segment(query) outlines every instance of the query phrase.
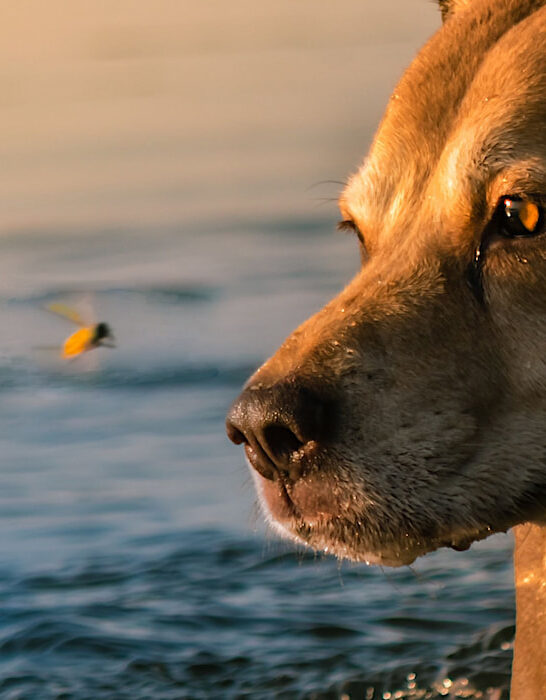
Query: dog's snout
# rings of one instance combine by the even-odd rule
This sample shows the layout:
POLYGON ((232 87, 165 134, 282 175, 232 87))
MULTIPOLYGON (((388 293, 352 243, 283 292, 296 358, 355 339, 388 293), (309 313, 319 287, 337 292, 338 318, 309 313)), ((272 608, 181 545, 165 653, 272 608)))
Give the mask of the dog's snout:
POLYGON ((301 387, 292 382, 287 382, 263 388, 260 384, 248 386, 233 404, 227 416, 226 426, 228 437, 236 444, 245 444, 247 455, 253 467, 265 478, 275 480, 281 473, 284 477, 294 480, 302 475, 302 459, 296 459, 297 451, 312 442, 322 442, 331 430, 331 403, 306 387, 301 387))

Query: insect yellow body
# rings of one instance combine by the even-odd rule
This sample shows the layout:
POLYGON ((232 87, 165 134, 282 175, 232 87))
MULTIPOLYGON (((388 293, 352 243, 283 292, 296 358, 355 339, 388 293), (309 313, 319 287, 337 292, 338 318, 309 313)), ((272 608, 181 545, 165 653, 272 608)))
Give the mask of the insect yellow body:
POLYGON ((62 356, 65 358, 70 358, 78 356, 78 355, 91 349, 98 344, 93 342, 95 334, 95 327, 85 327, 79 329, 66 339, 63 345, 62 352, 62 356))
POLYGON ((103 322, 92 325, 87 325, 76 311, 64 305, 55 303, 48 306, 48 310, 61 316, 73 322, 81 327, 66 339, 62 347, 61 356, 66 359, 72 359, 83 353, 100 346, 111 347, 115 347, 113 335, 109 326, 103 322))

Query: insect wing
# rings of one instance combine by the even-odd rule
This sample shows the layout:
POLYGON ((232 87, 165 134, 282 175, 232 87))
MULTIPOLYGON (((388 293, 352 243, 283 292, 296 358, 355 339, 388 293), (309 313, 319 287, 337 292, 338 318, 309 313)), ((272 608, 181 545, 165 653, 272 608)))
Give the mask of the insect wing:
POLYGON ((69 306, 65 304, 59 303, 51 303, 45 308, 48 310, 58 315, 71 321, 76 324, 85 327, 86 323, 81 316, 76 310, 69 306))

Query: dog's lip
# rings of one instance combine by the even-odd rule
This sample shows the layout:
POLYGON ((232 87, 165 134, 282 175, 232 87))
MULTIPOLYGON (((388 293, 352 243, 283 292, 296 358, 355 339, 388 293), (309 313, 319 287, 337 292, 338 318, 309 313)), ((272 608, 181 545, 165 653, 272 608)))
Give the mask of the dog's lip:
POLYGON ((302 459, 305 463, 302 467, 303 474, 294 479, 281 469, 275 469, 273 479, 264 475, 264 463, 260 462, 260 469, 255 468, 256 454, 251 446, 245 446, 246 457, 262 501, 267 513, 280 524, 295 534, 300 527, 327 527, 329 521, 334 521, 350 507, 350 495, 336 490, 335 483, 319 470, 313 457, 303 456, 302 459))
POLYGON ((252 469, 260 475, 263 479, 275 482, 281 478, 278 470, 270 458, 257 441, 251 444, 247 443, 244 446, 245 453, 248 461, 252 469))
POLYGON ((293 532, 296 523, 303 521, 303 516, 291 498, 288 491, 286 482, 281 474, 277 473, 274 479, 266 478, 258 471, 253 467, 252 458, 256 456, 252 453, 252 448, 245 449, 246 455, 251 472, 254 478, 257 489, 261 497, 262 505, 270 518, 272 523, 276 523, 282 528, 286 528, 286 534, 293 532))
POLYGON ((302 517, 289 495, 283 474, 278 470, 268 456, 261 448, 259 444, 251 445, 247 443, 244 448, 247 459, 255 478, 259 480, 261 491, 269 509, 274 517, 284 521, 294 521, 302 517))
MULTIPOLYGON (((318 488, 316 483, 317 473, 313 468, 315 452, 314 445, 309 454, 299 454, 300 465, 303 473, 309 470, 310 474, 292 479, 289 474, 276 466, 258 444, 245 444, 245 454, 260 493, 270 515, 292 531, 300 524, 312 525, 320 521, 324 522, 335 516, 340 509, 330 489, 318 488)), ((324 481, 320 479, 320 487, 324 487, 324 481)))

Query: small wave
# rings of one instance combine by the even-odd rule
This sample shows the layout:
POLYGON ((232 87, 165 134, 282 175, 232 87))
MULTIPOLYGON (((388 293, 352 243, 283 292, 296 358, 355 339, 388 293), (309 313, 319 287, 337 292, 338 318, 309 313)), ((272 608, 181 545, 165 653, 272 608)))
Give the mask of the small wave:
POLYGON ((52 379, 63 384, 86 386, 92 388, 123 389, 139 389, 176 388, 195 385, 218 385, 237 386, 241 385, 256 367, 247 365, 240 366, 224 367, 212 365, 193 365, 147 369, 143 370, 128 368, 112 368, 75 375, 55 375, 52 379))
POLYGON ((64 297, 80 297, 88 295, 100 297, 105 296, 113 297, 120 296, 139 297, 149 301, 159 301, 164 303, 179 304, 206 302, 213 300, 218 296, 219 291, 216 287, 204 285, 190 284, 192 285, 155 285, 88 287, 57 287, 53 289, 38 291, 25 295, 4 297, 3 301, 8 304, 17 305, 44 305, 64 297))
POLYGON ((166 388, 176 388, 199 385, 241 386, 255 369, 258 363, 227 366, 212 364, 191 364, 175 366, 145 368, 131 367, 115 367, 75 372, 73 368, 43 369, 21 362, 13 362, 0 368, 0 388, 56 387, 99 388, 112 390, 123 389, 136 389, 140 390, 166 388))

